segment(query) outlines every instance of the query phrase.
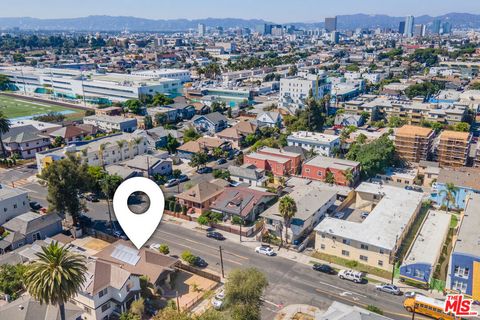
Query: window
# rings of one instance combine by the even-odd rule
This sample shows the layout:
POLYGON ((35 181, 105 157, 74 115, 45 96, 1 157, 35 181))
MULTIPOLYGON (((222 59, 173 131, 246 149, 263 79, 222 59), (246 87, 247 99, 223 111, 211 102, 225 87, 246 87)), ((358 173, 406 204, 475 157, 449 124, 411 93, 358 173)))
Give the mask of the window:
POLYGON ((364 261, 368 261, 368 257, 366 256, 360 255, 359 259, 360 257, 360 260, 364 261))
POLYGON ((384 250, 382 249, 380 249, 379 252, 380 254, 384 254, 384 250))
POLYGON ((342 243, 343 242, 345 244, 350 245, 350 240, 346 239, 343 239, 342 243))
POLYGON ((322 172, 320 171, 318 171, 318 176, 322 176, 322 172))
POLYGON ((368 250, 368 245, 362 244, 361 245, 361 249, 366 250, 368 250))
POLYGON ((103 306, 102 304, 101 311, 104 312, 110 308, 110 302, 105 303, 103 306))
POLYGON ((343 250, 342 250, 342 255, 345 256, 349 256, 349 251, 343 250))
POLYGON ((90 308, 85 306, 84 308, 84 312, 87 314, 91 314, 91 309, 90 308))
POLYGON ((323 244, 321 244, 320 248, 323 249, 325 249, 325 245, 323 244))
POLYGON ((382 260, 378 260, 378 266, 383 266, 383 261, 382 260))
POLYGON ((15 210, 17 208, 17 204, 14 204, 13 207, 15 210))
POLYGON ((36 232, 38 233, 33 234, 33 241, 40 240, 41 240, 41 236, 40 232, 36 232))
POLYGON ((99 292, 99 296, 100 298, 107 294, 108 292, 107 288, 104 289, 99 292))

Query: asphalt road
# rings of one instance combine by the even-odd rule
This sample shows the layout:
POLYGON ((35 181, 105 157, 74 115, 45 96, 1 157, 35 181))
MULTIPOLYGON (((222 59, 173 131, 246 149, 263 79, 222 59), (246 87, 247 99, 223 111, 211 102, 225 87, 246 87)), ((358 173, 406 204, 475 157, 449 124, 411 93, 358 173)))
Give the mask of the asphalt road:
MULTIPOLYGON (((357 284, 340 279, 336 276, 323 274, 313 270, 309 266, 281 257, 268 257, 255 253, 253 249, 228 240, 222 241, 206 238, 202 230, 194 231, 169 222, 162 222, 148 243, 165 243, 169 245, 171 253, 180 256, 184 250, 190 250, 193 254, 203 257, 209 264, 208 268, 220 274, 221 270, 219 252, 219 245, 222 245, 225 274, 236 268, 254 267, 264 272, 267 276, 270 284, 266 291, 262 319, 273 319, 274 315, 284 306, 290 304, 310 304, 325 309, 335 300, 341 302, 366 308, 369 305, 375 305, 383 310, 385 315, 395 319, 410 319, 411 315, 406 312, 402 306, 403 298, 376 291, 374 286, 370 284, 357 284)), ((418 315, 415 319, 422 319, 418 315)))

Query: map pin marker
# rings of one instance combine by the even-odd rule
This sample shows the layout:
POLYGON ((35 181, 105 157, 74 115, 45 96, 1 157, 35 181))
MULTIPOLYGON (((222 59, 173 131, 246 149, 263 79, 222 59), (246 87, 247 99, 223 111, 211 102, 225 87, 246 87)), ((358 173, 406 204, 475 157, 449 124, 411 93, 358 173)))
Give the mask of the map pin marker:
POLYGON ((113 199, 113 207, 117 219, 124 232, 137 248, 140 249, 152 235, 160 222, 162 218, 165 204, 163 192, 157 184, 151 180, 143 177, 135 177, 124 181, 116 190, 113 199), (143 192, 149 197, 150 205, 147 211, 141 214, 137 214, 131 211, 128 206, 128 198, 135 192, 143 192))

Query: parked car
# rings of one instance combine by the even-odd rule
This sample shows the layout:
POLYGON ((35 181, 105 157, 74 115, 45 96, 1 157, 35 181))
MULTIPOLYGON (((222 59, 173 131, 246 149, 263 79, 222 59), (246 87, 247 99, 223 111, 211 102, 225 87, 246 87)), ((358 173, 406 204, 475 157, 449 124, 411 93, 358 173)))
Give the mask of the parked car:
POLYGON ((189 180, 189 177, 187 175, 183 174, 179 176, 177 180, 178 180, 179 183, 185 182, 189 180))
POLYGON ((334 217, 338 219, 343 219, 345 215, 345 213, 343 212, 339 212, 335 213, 334 217))
POLYGON ((223 158, 221 158, 219 159, 215 162, 219 165, 223 164, 227 162, 227 160, 223 158))
POLYGON ((405 189, 406 190, 419 192, 423 192, 423 189, 421 187, 415 186, 408 186, 410 185, 404 187, 405 189))
POLYGON ((171 179, 167 181, 164 186, 167 188, 169 188, 175 186, 179 184, 179 181, 176 179, 171 179))
POLYGON ((212 238, 218 240, 225 240, 225 238, 221 233, 217 232, 213 231, 215 232, 207 232, 206 236, 209 238, 212 238))
POLYGON ((401 295, 402 293, 398 287, 394 285, 390 284, 384 284, 386 283, 378 285, 376 287, 377 290, 381 291, 395 295, 401 295))
POLYGON ((206 268, 208 265, 208 263, 202 258, 198 256, 197 256, 195 260, 194 265, 200 268, 206 268))
POLYGON ((129 240, 127 236, 123 233, 124 232, 120 230, 117 230, 113 231, 113 236, 117 238, 125 240, 129 240))
POLYGON ((407 298, 412 298, 416 296, 417 295, 423 295, 423 294, 418 292, 412 291, 408 291, 404 293, 404 297, 407 298))
POLYGON ((224 304, 224 300, 225 296, 223 292, 223 291, 213 297, 212 304, 212 305, 214 309, 218 310, 222 309, 222 308, 224 304))
POLYGON ((37 211, 41 209, 42 207, 38 202, 34 201, 30 201, 29 203, 30 207, 32 210, 36 210, 37 211))
POLYGON ((361 216, 362 219, 364 219, 368 217, 369 213, 370 212, 365 211, 363 212, 362 212, 360 216, 361 216))
POLYGON ((333 268, 328 265, 324 264, 314 264, 312 268, 317 271, 328 274, 336 274, 336 272, 333 268))
POLYGON ((358 271, 350 270, 340 270, 338 273, 338 277, 343 280, 343 279, 355 282, 356 283, 361 283, 364 281, 363 278, 363 273, 358 271))
POLYGON ((161 245, 157 243, 153 243, 149 245, 149 248, 154 250, 157 251, 159 250, 160 246, 161 245))
POLYGON ((87 201, 94 202, 98 202, 99 200, 97 196, 95 194, 91 193, 87 195, 86 194, 85 198, 87 201))
POLYGON ((255 252, 258 253, 263 254, 268 256, 272 256, 276 255, 276 254, 270 246, 265 246, 263 245, 256 248, 255 247, 255 252))
POLYGON ((199 168, 196 172, 199 174, 211 173, 214 170, 210 167, 201 167, 203 168, 199 168))

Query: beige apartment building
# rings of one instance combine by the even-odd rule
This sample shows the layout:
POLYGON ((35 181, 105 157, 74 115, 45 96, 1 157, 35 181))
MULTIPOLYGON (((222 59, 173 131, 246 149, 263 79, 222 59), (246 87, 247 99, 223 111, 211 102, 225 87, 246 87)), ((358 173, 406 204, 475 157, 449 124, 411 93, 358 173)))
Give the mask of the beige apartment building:
POLYGON ((394 264, 394 258, 399 247, 407 234, 421 207, 423 195, 419 192, 411 191, 398 187, 369 183, 362 183, 355 191, 354 212, 345 220, 329 217, 321 221, 316 228, 315 249, 319 252, 333 256, 356 261, 360 263, 385 270, 391 271, 394 264), (361 212, 369 213, 365 219, 357 219, 361 212))
POLYGON ((404 160, 411 163, 417 163, 423 160, 427 160, 428 156, 432 150, 434 134, 434 131, 429 128, 409 125, 405 125, 395 131, 395 145, 396 151, 399 157, 404 160))
POLYGON ((445 130, 440 134, 439 139, 439 143, 437 149, 437 158, 439 163, 441 167, 456 167, 465 166, 469 155, 472 137, 471 133, 467 132, 460 132, 445 130))

